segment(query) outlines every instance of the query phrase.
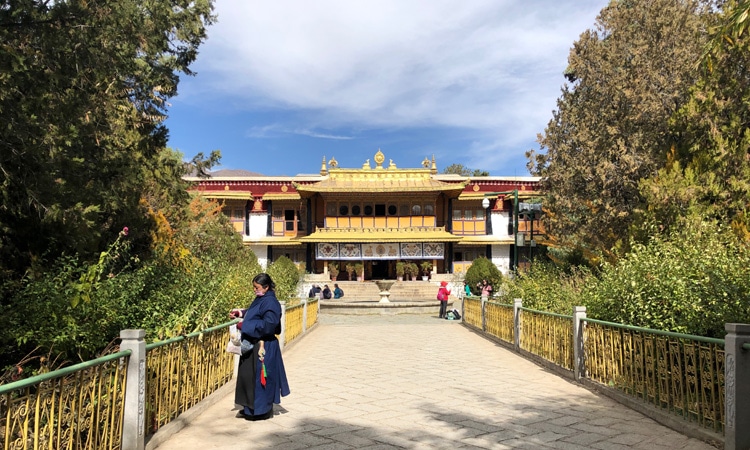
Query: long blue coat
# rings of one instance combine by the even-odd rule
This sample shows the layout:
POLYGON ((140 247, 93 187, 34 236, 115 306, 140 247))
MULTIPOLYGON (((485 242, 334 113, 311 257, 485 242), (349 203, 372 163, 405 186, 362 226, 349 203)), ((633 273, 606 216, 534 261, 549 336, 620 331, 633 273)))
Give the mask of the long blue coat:
POLYGON ((282 396, 287 396, 290 392, 279 344, 275 334, 281 333, 281 307, 273 291, 269 290, 262 296, 256 297, 244 313, 241 328, 243 338, 255 344, 252 352, 240 357, 240 361, 235 396, 235 403, 249 407, 254 415, 265 414, 273 407, 273 403, 279 404, 282 396), (259 340, 264 340, 265 356, 264 360, 266 371, 266 383, 265 388, 261 383, 261 374, 262 366, 258 359, 259 340))

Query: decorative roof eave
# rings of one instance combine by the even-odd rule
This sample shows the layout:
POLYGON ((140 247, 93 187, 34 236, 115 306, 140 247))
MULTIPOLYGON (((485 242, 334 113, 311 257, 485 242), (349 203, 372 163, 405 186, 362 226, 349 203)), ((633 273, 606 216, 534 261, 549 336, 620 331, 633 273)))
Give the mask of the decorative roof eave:
POLYGON ((315 184, 311 184, 301 185, 297 183, 292 183, 296 190, 301 193, 390 193, 403 192, 407 193, 418 192, 454 192, 454 194, 460 193, 465 187, 466 183, 446 183, 434 181, 419 183, 416 182, 399 184, 382 181, 366 182, 329 183, 323 182, 315 184))
POLYGON ((421 227, 415 227, 415 230, 403 229, 388 229, 376 228, 354 229, 322 229, 308 236, 297 238, 302 242, 403 242, 456 242, 462 238, 445 231, 442 227, 423 227, 431 229, 428 231, 422 231, 416 230, 421 227))
POLYGON ((271 200, 300 200, 301 198, 300 194, 295 192, 296 193, 266 193, 262 196, 262 200, 266 201, 271 200))
POLYGON ((254 238, 246 236, 243 236, 243 243, 246 245, 260 245, 279 246, 283 245, 285 246, 296 245, 301 246, 304 244, 296 237, 268 237, 254 238))
MULTIPOLYGON (((507 191, 502 194, 493 193, 477 192, 463 192, 458 196, 458 200, 482 200, 486 196, 490 198, 494 197, 490 194, 504 195, 512 198, 512 191, 507 191)), ((541 195, 541 191, 518 190, 518 198, 527 198, 539 196, 541 195)))
POLYGON ((493 244, 502 245, 506 244, 509 245, 514 243, 514 240, 512 236, 508 237, 484 236, 464 236, 456 245, 491 245, 493 244))
POLYGON ((248 200, 253 200, 254 198, 252 192, 248 191, 213 191, 195 190, 189 191, 189 192, 196 195, 200 195, 206 198, 213 199, 225 199, 248 200))

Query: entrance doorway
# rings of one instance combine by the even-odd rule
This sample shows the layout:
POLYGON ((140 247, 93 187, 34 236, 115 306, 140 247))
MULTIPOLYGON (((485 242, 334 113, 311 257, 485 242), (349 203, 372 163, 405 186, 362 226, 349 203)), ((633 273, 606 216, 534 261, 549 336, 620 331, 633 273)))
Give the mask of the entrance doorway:
POLYGON ((372 262, 372 279, 374 280, 381 279, 385 279, 389 278, 389 261, 376 260, 372 262))

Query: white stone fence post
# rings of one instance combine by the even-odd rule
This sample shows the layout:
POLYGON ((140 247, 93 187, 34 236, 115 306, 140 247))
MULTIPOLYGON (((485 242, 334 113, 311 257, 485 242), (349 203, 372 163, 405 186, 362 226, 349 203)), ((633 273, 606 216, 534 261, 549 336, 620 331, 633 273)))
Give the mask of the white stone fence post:
POLYGON ((724 448, 728 450, 744 450, 750 448, 750 325, 746 324, 729 323, 724 325, 727 332, 725 339, 725 443, 724 448))

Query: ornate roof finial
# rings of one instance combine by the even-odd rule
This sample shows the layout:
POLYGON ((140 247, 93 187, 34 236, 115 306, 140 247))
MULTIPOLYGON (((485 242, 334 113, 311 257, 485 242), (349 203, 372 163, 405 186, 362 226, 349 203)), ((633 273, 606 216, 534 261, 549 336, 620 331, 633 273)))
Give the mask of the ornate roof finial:
POLYGON ((323 176, 327 175, 327 171, 326 160, 325 156, 323 156, 321 168, 320 173, 321 176, 323 176))
POLYGON ((363 169, 371 169, 370 162, 370 161, 368 158, 363 165, 362 168, 363 169))
POLYGON ((430 162, 428 158, 425 158, 422 162, 422 166, 425 168, 429 168, 430 166, 430 162))
POLYGON ((338 163, 336 159, 335 161, 335 157, 332 157, 329 162, 329 168, 336 168, 338 167, 338 163))
POLYGON ((432 174, 436 174, 437 172, 436 162, 434 154, 432 156, 431 168, 431 172, 432 174))
POLYGON ((376 168, 379 169, 383 169, 382 165, 385 159, 384 155, 380 149, 379 148, 377 152, 374 156, 374 160, 376 164, 376 168))
POLYGON ((389 165, 388 169, 397 169, 397 167, 395 163, 394 163, 392 159, 389 160, 389 165))

